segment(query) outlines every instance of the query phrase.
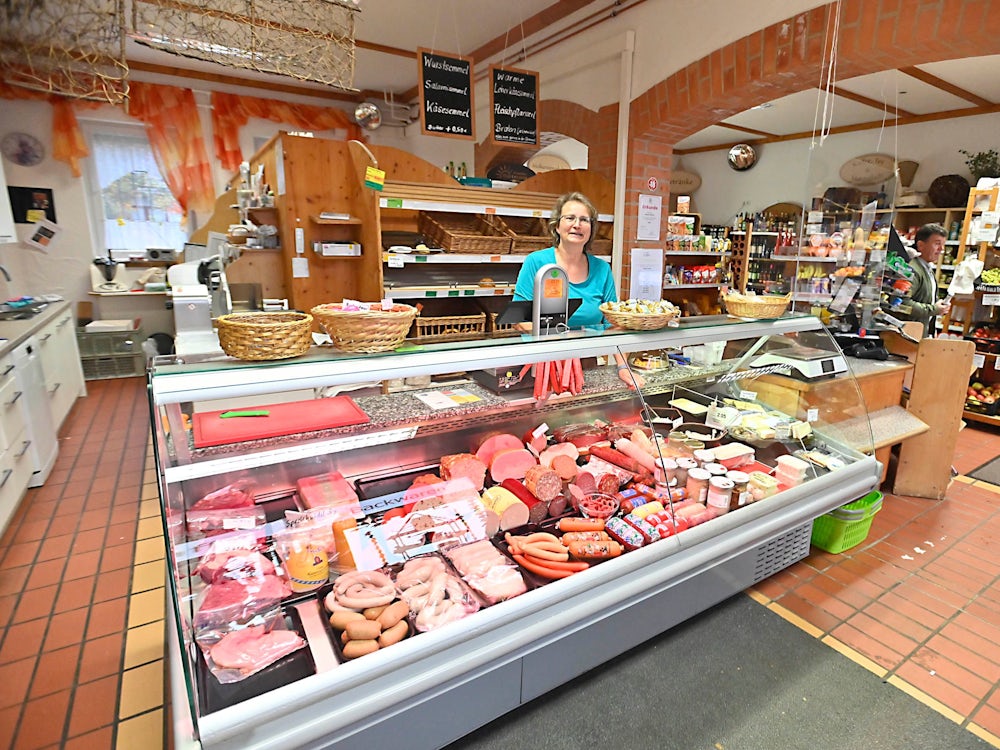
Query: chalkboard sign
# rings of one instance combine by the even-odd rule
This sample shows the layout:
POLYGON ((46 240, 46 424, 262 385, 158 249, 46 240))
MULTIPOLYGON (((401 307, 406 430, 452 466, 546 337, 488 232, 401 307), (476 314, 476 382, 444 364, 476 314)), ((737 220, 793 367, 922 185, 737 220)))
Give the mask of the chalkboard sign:
POLYGON ((425 49, 419 49, 420 80, 421 124, 423 134, 454 137, 474 140, 474 107, 473 98, 472 59, 440 55, 425 49))
POLYGON ((514 144, 539 146, 539 137, 537 118, 538 74, 535 72, 492 66, 490 80, 491 139, 494 144, 514 144))

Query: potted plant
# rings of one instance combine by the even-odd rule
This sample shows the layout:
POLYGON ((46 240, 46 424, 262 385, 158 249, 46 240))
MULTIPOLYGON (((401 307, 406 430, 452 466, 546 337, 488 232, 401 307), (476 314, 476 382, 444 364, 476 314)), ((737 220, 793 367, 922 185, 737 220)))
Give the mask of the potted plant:
POLYGON ((966 164, 976 182, 983 177, 1000 177, 1000 154, 994 149, 972 153, 965 150, 959 150, 960 153, 966 157, 966 164))

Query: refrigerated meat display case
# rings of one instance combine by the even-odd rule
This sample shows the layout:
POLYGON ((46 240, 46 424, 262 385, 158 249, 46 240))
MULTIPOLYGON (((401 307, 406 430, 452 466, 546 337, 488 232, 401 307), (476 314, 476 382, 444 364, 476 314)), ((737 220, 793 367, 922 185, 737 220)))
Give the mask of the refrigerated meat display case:
MULTIPOLYGON (((777 412, 769 402, 778 385, 755 391, 757 378, 786 370, 763 354, 803 348, 839 356, 839 348, 816 318, 791 313, 777 320, 745 320, 723 316, 691 318, 665 330, 578 332, 543 337, 519 336, 405 346, 394 352, 354 355, 319 346, 293 360, 246 362, 224 357, 156 358, 149 369, 149 398, 167 555, 168 653, 175 744, 179 747, 230 748, 317 747, 441 747, 807 556, 812 519, 869 492, 880 481, 863 399, 850 370, 831 372, 831 398, 794 415, 777 412), (810 466, 795 483, 779 483, 759 499, 562 579, 546 582, 523 571, 527 590, 454 621, 349 661, 329 623, 325 597, 331 585, 250 598, 238 613, 208 596, 204 560, 208 554, 250 545, 273 565, 275 576, 287 584, 288 566, 273 544, 309 503, 303 488, 315 477, 336 477, 340 494, 356 495, 349 548, 361 567, 384 566, 468 539, 428 533, 411 543, 368 555, 383 529, 398 530, 406 488, 414 475, 436 473, 441 456, 475 452, 485 438, 497 434, 549 436, 568 424, 626 425, 659 434, 707 421, 721 426, 723 441, 752 446, 756 470, 773 477, 780 457, 794 454, 810 466), (237 682, 211 659, 212 645, 233 630, 261 624, 295 632, 306 645, 237 682), (580 358, 584 377, 561 394, 503 387, 536 364, 580 358), (638 391, 625 387, 612 358, 617 352, 643 381, 638 391), (232 495, 250 511, 214 513, 232 495)), ((329 553, 330 580, 347 560, 343 536, 329 553)))

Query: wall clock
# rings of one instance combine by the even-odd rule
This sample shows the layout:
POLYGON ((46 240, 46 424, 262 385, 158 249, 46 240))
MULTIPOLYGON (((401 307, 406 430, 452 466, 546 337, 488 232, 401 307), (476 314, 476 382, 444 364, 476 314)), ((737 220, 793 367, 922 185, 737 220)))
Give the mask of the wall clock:
POLYGON ((39 164, 45 156, 45 149, 42 143, 35 137, 29 134, 21 132, 12 132, 4 136, 0 143, 0 152, 12 162, 21 166, 30 167, 39 164))

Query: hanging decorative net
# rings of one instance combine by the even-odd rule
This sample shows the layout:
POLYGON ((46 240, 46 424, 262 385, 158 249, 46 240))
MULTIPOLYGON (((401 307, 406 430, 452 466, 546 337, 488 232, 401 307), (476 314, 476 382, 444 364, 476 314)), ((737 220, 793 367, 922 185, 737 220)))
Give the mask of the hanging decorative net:
POLYGON ((199 2, 182 2, 178 0, 133 0, 131 36, 139 43, 175 54, 265 73, 271 73, 346 89, 353 88, 355 49, 355 14, 360 11, 355 3, 345 0, 210 0, 199 2))
POLYGON ((0 3, 0 71, 6 83, 22 87, 75 98, 121 103, 128 97, 128 69, 125 58, 124 0, 76 0, 69 2, 54 0, 7 0, 0 3))

